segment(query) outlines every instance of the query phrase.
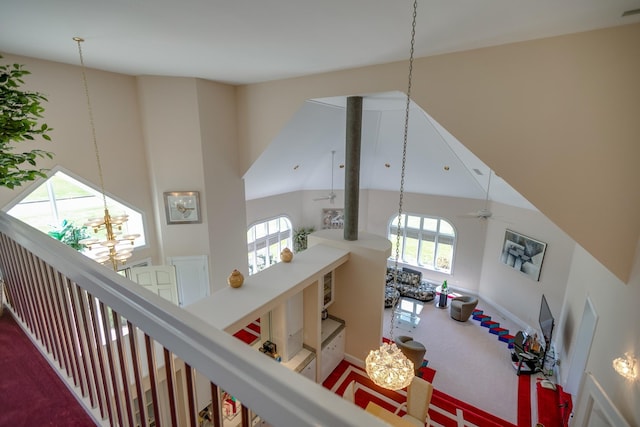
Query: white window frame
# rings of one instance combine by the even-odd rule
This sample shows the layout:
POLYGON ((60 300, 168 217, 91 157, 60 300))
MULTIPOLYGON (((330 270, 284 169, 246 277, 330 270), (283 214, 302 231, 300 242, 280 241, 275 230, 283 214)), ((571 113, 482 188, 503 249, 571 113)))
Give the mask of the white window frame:
MULTIPOLYGON (((97 186, 80 177, 60 166, 56 166, 49 171, 46 179, 38 179, 23 191, 10 203, 3 210, 10 214, 12 209, 20 204, 23 200, 51 178, 58 173, 62 173, 76 182, 79 187, 84 187, 86 191, 92 193, 97 197, 102 197, 102 192, 97 186)), ((146 237, 147 235, 145 213, 130 204, 110 194, 105 192, 107 199, 108 206, 110 210, 114 208, 109 203, 114 202, 123 206, 126 212, 130 217, 129 223, 132 221, 132 213, 139 215, 139 227, 134 231, 142 235, 134 241, 134 249, 146 248, 149 246, 146 237)), ((52 227, 59 224, 63 218, 57 218, 57 210, 55 196, 54 194, 54 200, 49 199, 49 204, 51 208, 53 219, 56 224, 50 224, 52 227)), ((86 255, 91 255, 88 250, 81 251, 86 255)), ((89 234, 93 235, 93 230, 89 229, 89 234)), ((75 224, 79 226, 83 224, 75 224)), ((111 212, 112 214, 117 212, 111 212)))
MULTIPOLYGON (((433 216, 411 213, 403 213, 401 228, 401 246, 399 256, 399 261, 405 264, 451 275, 454 267, 457 238, 457 233, 452 223, 444 218, 433 216), (437 267, 437 262, 439 251, 439 240, 446 240, 452 240, 451 245, 452 249, 449 270, 442 269, 437 267), (435 244, 433 262, 433 264, 426 264, 421 262, 421 254, 423 245, 423 241, 435 244), (418 245, 415 262, 406 258, 405 253, 407 237, 418 240, 418 245), (424 228, 425 220, 437 221, 436 231, 429 230, 424 228), (419 219, 420 228, 407 227, 408 218, 419 219), (453 235, 441 231, 441 222, 445 222, 452 229, 453 235)), ((394 215, 390 220, 388 226, 388 238, 395 244, 397 236, 395 232, 398 226, 398 215, 394 215)), ((395 251, 389 259, 395 260, 395 251)))
POLYGON ((293 240, 293 228, 291 220, 287 215, 280 215, 255 222, 248 228, 247 233, 248 266, 249 274, 252 275, 281 261, 279 255, 276 258, 266 257, 264 265, 258 265, 257 261, 260 256, 258 252, 265 248, 269 248, 273 243, 278 245, 277 253, 279 254, 285 247, 292 248, 293 240), (263 224, 267 229, 267 234, 255 239, 255 228, 263 224), (269 223, 276 220, 278 224, 278 229, 273 231, 269 230, 269 223), (290 228, 283 230, 280 229, 280 221, 285 220, 290 228), (282 243, 283 239, 287 242, 283 245, 282 243), (253 229, 253 240, 251 235, 253 229))

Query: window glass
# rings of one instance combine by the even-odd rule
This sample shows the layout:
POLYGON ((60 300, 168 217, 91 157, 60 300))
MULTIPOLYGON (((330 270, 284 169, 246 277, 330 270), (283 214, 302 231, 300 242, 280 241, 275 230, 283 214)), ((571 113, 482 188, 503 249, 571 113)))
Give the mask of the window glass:
POLYGON ((400 233, 400 259, 403 263, 432 270, 448 273, 452 271, 454 251, 456 236, 453 226, 445 219, 414 214, 403 214, 404 218, 400 230, 397 230, 398 216, 393 217, 389 223, 388 236, 392 244, 391 259, 395 259, 397 233, 400 233))
MULTIPOLYGON (((57 171, 43 183, 24 197, 7 212, 9 214, 45 233, 60 229, 63 222, 70 223, 76 228, 83 228, 85 223, 92 218, 103 218, 105 201, 101 192, 61 171, 57 171)), ((137 234, 141 235, 134 242, 134 248, 146 245, 142 212, 106 196, 106 201, 110 215, 114 216, 124 214, 128 215, 128 221, 123 225, 122 230, 114 230, 115 232, 125 234, 137 234)), ((86 228, 87 237, 95 237, 92 229, 86 228)), ((81 252, 90 255, 89 251, 85 249, 81 252)))
POLYGON ((285 247, 292 248, 292 229, 291 222, 285 215, 280 217, 269 219, 256 223, 250 227, 247 233, 248 263, 250 276, 280 261, 280 253, 285 247))

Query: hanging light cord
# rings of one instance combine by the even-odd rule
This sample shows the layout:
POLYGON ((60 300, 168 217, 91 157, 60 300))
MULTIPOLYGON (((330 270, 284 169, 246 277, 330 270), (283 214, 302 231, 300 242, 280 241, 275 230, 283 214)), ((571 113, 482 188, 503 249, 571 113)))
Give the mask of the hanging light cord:
POLYGON ((101 164, 99 150, 97 142, 93 112, 90 100, 89 91, 86 75, 81 44, 85 40, 80 37, 74 37, 73 40, 77 42, 80 60, 82 77, 87 104, 90 126, 92 134, 92 138, 97 165, 104 206, 105 210, 107 209, 107 204, 104 186, 103 174, 101 164))
MULTIPOLYGON (((396 233, 396 242, 394 268, 393 285, 394 291, 397 291, 398 285, 398 266, 400 254, 400 237, 402 221, 404 188, 406 161, 408 134, 408 129, 410 109, 410 101, 412 82, 412 77, 414 54, 415 34, 417 11, 417 0, 414 0, 413 6, 412 27, 411 34, 408 81, 406 97, 405 118, 404 122, 403 145, 399 201, 398 217, 396 233)), ((395 312, 400 299, 399 297, 393 302, 391 313, 391 320, 390 341, 394 341, 393 332, 395 324, 395 312)))

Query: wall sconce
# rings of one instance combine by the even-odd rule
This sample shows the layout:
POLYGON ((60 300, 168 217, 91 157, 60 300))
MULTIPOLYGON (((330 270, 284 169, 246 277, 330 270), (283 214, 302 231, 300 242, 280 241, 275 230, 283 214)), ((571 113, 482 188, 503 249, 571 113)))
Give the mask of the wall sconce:
POLYGON ((626 352, 623 357, 620 357, 613 360, 613 367, 615 371, 626 379, 631 380, 635 380, 637 376, 636 360, 632 353, 626 352))

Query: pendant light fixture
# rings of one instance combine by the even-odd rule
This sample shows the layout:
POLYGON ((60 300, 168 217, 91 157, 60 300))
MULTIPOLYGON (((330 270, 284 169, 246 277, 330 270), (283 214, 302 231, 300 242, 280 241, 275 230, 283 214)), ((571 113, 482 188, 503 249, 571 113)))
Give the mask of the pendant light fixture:
POLYGON ((96 253, 94 259, 103 264, 111 265, 114 271, 118 271, 118 265, 123 264, 132 256, 134 240, 141 235, 137 234, 122 234, 122 227, 128 221, 128 216, 124 214, 113 216, 109 213, 104 186, 104 182, 94 121, 81 44, 85 40, 79 37, 72 38, 77 44, 81 67, 82 76, 88 111, 90 127, 100 184, 104 208, 104 216, 100 218, 91 218, 84 225, 93 229, 96 234, 104 231, 105 238, 91 238, 80 240, 79 243, 91 250, 96 247, 102 247, 107 250, 96 253))
MULTIPOLYGON (((382 344, 379 349, 371 351, 365 360, 366 371, 373 382, 379 386, 392 390, 398 390, 408 386, 414 376, 414 366, 396 345, 393 339, 395 312, 399 299, 397 297, 391 309, 391 315, 390 342, 382 344)), ((393 279, 393 289, 397 290, 400 237, 400 232, 402 223, 403 201, 408 131, 414 50, 416 20, 417 14, 417 0, 414 0, 413 10, 409 66, 404 126, 399 203, 393 279)))

